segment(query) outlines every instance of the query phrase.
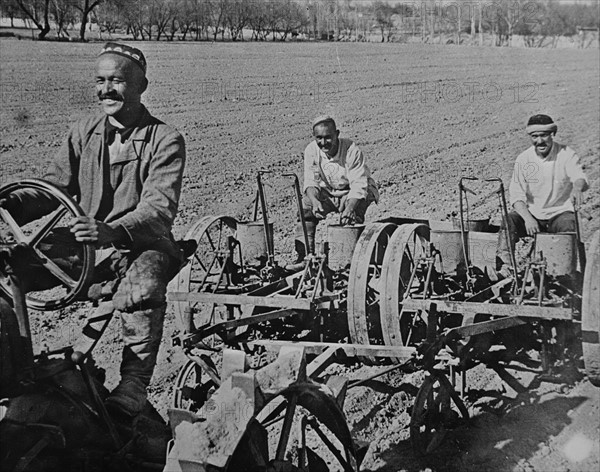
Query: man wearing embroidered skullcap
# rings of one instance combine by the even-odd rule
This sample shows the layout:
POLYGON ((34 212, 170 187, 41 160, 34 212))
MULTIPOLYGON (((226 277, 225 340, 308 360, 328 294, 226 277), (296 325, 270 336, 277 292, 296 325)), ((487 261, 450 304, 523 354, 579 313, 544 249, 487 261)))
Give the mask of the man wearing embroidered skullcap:
POLYGON ((293 270, 302 267, 307 252, 314 253, 314 244, 317 225, 328 213, 340 212, 340 220, 343 225, 360 224, 364 222, 366 210, 371 203, 378 202, 379 196, 377 185, 372 178, 366 159, 359 147, 351 139, 338 137, 340 133, 333 118, 327 114, 314 119, 312 123, 312 132, 314 139, 307 146, 304 152, 304 191, 302 203, 310 248, 305 248, 302 225, 300 222, 296 230, 295 246, 298 260, 287 268, 293 270))
MULTIPOLYGON (((101 113, 77 121, 71 128, 53 164, 43 177, 76 198, 87 216, 74 218, 70 224, 70 234, 79 243, 93 244, 98 250, 112 251, 111 255, 98 264, 94 273, 95 298, 103 294, 111 299, 121 318, 124 347, 120 371, 122 380, 106 399, 107 409, 134 418, 143 408, 147 399, 147 389, 153 373, 161 340, 166 306, 166 285, 179 268, 182 260, 181 252, 170 231, 178 209, 185 159, 185 144, 181 134, 152 115, 140 101, 148 85, 146 74, 146 59, 140 50, 123 44, 107 43, 97 57, 94 77, 101 113)), ((11 194, 4 204, 19 222, 30 220, 32 214, 39 214, 45 203, 34 191, 11 194)))
MULTIPOLYGON (((538 114, 530 117, 526 126, 526 131, 533 145, 518 156, 515 163, 512 178, 509 186, 510 204, 512 208, 508 215, 508 238, 513 249, 517 240, 526 235, 532 236, 539 232, 576 232, 576 224, 574 212, 574 204, 578 206, 582 203, 583 193, 590 187, 577 155, 571 148, 554 140, 558 127, 549 115, 538 114)), ((497 258, 497 268, 503 277, 511 274, 510 254, 504 226, 499 235, 497 258)))

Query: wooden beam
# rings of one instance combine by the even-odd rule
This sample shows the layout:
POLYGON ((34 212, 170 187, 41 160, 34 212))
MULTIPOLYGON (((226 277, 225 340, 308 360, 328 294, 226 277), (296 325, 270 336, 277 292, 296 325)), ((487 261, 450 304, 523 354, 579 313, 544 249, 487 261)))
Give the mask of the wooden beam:
POLYGON ((423 300, 410 299, 403 302, 401 307, 406 311, 416 311, 418 310, 429 311, 433 303, 438 312, 457 313, 465 315, 488 314, 486 315, 517 317, 535 318, 559 320, 573 320, 572 310, 568 308, 525 305, 505 304, 498 304, 436 300, 427 299, 423 300))
POLYGON ((291 296, 251 296, 242 294, 238 295, 234 294, 225 294, 176 292, 169 292, 167 296, 168 301, 175 302, 181 302, 185 301, 190 302, 211 303, 215 303, 223 305, 251 305, 265 307, 279 308, 310 311, 312 307, 317 305, 322 302, 327 302, 339 298, 337 294, 335 295, 320 297, 312 304, 310 299, 300 298, 295 298, 291 296))
POLYGON ((373 345, 347 344, 316 342, 299 342, 268 340, 258 340, 245 343, 249 346, 263 346, 268 349, 277 350, 284 346, 291 345, 298 345, 304 347, 307 354, 320 354, 329 349, 333 348, 338 351, 343 351, 348 357, 363 356, 367 356, 391 358, 396 358, 400 360, 407 360, 412 358, 417 349, 413 347, 373 345))

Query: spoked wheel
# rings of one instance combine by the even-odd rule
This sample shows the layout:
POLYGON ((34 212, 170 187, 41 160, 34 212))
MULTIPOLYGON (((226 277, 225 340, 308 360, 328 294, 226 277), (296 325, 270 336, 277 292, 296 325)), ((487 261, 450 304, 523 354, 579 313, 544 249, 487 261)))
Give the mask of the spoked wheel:
POLYGON ((172 403, 173 408, 184 409, 195 413, 200 410, 218 386, 212 380, 200 365, 190 359, 182 368, 179 373, 176 380, 172 403))
POLYGON ((421 455, 431 453, 440 445, 447 431, 455 426, 461 416, 466 419, 470 418, 468 412, 460 397, 455 391, 450 382, 443 373, 435 373, 426 377, 416 396, 411 417, 410 430, 411 444, 416 454, 421 455))
POLYGON ((355 447, 343 413, 334 398, 323 391, 323 386, 312 382, 300 382, 290 385, 272 400, 284 398, 284 408, 281 415, 273 419, 271 414, 275 409, 273 402, 267 403, 255 419, 251 420, 242 439, 236 448, 227 468, 227 472, 236 472, 240 470, 265 470, 277 472, 306 471, 358 471, 355 447))
MULTIPOLYGON (((69 196, 50 183, 37 179, 28 179, 6 185, 0 188, 0 199, 7 198, 11 193, 19 191, 25 195, 34 194, 37 205, 28 210, 28 215, 11 208, 12 213, 0 207, 0 226, 1 240, 5 243, 14 243, 27 247, 26 260, 19 260, 20 267, 27 270, 27 277, 21 277, 26 284, 26 303, 28 308, 43 311, 60 309, 66 307, 85 291, 91 279, 95 260, 95 252, 93 246, 76 242, 69 230, 69 225, 71 218, 85 215, 80 206, 69 196)), ((13 295, 8 277, 0 277, 0 289, 8 295, 13 295)))
POLYGON ((582 343, 584 362, 587 374, 591 383, 600 388, 600 282, 599 278, 600 268, 600 230, 594 233, 590 247, 587 256, 587 260, 584 277, 582 295, 582 343))
MULTIPOLYGON (((366 227, 359 238, 354 251, 349 273, 347 315, 350 337, 353 343, 360 344, 383 345, 384 341, 380 317, 382 289, 385 281, 382 275, 382 267, 386 251, 391 237, 397 226, 391 223, 373 223, 366 227)), ((375 362, 373 358, 365 358, 364 361, 375 362)))
POLYGON ((419 259, 426 255, 430 231, 428 226, 421 224, 407 224, 401 226, 392 235, 383 261, 382 272, 383 281, 381 299, 381 323, 383 337, 386 345, 401 346, 416 345, 424 338, 426 326, 419 313, 402 310, 402 301, 405 295, 420 282, 417 278, 411 281, 411 275, 419 259))
MULTIPOLYGON (((234 269, 234 265, 239 264, 240 258, 240 253, 236 238, 237 221, 233 217, 223 216, 205 216, 194 224, 186 234, 185 239, 194 239, 198 245, 188 264, 179 272, 176 281, 176 288, 178 292, 197 293, 201 292, 214 293, 229 283, 229 278, 234 269)), ((196 302, 178 302, 174 307, 181 320, 185 319, 187 309, 191 309, 194 316, 193 329, 214 321, 217 316, 214 304, 203 304, 196 302)))

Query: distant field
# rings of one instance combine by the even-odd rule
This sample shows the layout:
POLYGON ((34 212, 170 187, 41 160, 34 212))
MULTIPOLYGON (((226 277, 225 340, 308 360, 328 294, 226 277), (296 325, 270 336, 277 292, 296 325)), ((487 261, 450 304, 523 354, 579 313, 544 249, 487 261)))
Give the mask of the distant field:
MULTIPOLYGON (((254 172, 262 167, 277 171, 301 171, 301 152, 311 136, 309 122, 314 115, 325 112, 337 116, 342 134, 353 138, 363 147, 382 192, 382 202, 370 211, 373 217, 391 214, 432 215, 439 219, 457 208, 456 185, 461 175, 501 176, 507 183, 515 156, 529 144, 523 129, 528 115, 547 111, 559 124, 558 139, 571 144, 579 153, 594 184, 585 205, 590 212, 598 209, 599 94, 597 50, 544 50, 360 43, 275 44, 259 43, 178 44, 139 42, 149 61, 150 86, 144 100, 151 111, 186 135, 188 160, 178 231, 185 229, 198 215, 223 213, 247 217, 254 191, 254 172)), ((0 135, 1 183, 26 176, 40 175, 58 147, 71 121, 96 109, 92 78, 94 58, 101 45, 2 40, 0 135)), ((289 235, 294 214, 291 200, 284 191, 272 209, 281 220, 280 230, 289 235)), ((599 222, 593 221, 584 228, 587 235, 599 222)), ((495 201, 480 208, 482 212, 492 211, 495 201)), ((482 205, 474 198, 474 207, 482 205)))

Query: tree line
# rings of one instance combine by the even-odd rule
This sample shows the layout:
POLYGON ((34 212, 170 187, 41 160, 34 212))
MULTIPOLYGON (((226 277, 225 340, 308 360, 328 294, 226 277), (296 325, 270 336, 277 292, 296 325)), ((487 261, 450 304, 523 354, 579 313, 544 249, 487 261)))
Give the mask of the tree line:
POLYGON ((44 39, 54 27, 59 38, 71 37, 70 31, 77 27, 79 40, 85 40, 90 25, 109 35, 116 33, 130 35, 134 40, 225 41, 282 41, 300 36, 307 39, 338 41, 365 41, 374 34, 382 41, 420 40, 424 42, 484 44, 484 34, 495 46, 511 45, 514 34, 524 36, 526 46, 556 45, 558 37, 591 34, 596 41, 599 19, 598 6, 588 2, 568 3, 546 0, 410 0, 403 1, 361 0, 3 0, 0 4, 2 15, 12 20, 22 19, 32 23, 38 30, 38 39, 44 39))

